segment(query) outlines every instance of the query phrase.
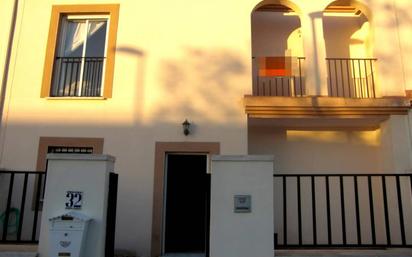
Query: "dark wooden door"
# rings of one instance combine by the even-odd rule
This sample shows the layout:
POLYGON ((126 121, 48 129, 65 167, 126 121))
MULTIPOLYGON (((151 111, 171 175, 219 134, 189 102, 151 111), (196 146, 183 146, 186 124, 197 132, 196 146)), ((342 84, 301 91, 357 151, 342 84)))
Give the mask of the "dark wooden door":
POLYGON ((168 154, 167 158, 166 199, 165 224, 165 237, 164 252, 169 253, 178 252, 182 253, 187 252, 206 252, 208 247, 209 211, 210 178, 206 171, 207 167, 207 155, 168 154))

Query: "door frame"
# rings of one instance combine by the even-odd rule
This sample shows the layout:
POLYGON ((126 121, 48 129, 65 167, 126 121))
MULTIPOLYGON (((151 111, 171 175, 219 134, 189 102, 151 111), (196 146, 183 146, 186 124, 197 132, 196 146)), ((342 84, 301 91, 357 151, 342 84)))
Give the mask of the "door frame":
POLYGON ((154 257, 160 256, 162 252, 163 228, 164 221, 163 216, 164 211, 163 209, 164 199, 165 177, 166 160, 167 154, 173 153, 182 154, 186 153, 189 154, 201 154, 212 155, 220 153, 220 142, 156 142, 155 147, 154 179, 153 199, 152 220, 151 250, 151 256, 154 257))

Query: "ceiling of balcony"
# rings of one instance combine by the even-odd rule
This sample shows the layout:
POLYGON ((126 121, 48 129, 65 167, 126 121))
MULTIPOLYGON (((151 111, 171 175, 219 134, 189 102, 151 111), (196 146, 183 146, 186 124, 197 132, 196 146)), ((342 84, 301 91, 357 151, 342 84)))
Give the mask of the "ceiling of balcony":
MULTIPOLYGON (((353 6, 348 5, 345 3, 341 3, 337 2, 339 3, 334 3, 330 5, 325 9, 325 13, 342 13, 347 14, 360 15, 361 11, 355 7, 353 6)), ((289 13, 294 12, 294 10, 286 6, 279 4, 268 4, 258 8, 256 11, 267 12, 274 12, 289 13)))

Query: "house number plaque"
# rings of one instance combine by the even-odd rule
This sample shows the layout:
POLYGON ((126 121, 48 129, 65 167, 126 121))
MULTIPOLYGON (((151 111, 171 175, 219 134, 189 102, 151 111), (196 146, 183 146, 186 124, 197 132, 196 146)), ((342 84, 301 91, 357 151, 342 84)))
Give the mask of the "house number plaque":
POLYGON ((67 191, 66 196, 66 204, 65 202, 66 209, 80 209, 82 208, 83 198, 83 192, 77 191, 67 191))

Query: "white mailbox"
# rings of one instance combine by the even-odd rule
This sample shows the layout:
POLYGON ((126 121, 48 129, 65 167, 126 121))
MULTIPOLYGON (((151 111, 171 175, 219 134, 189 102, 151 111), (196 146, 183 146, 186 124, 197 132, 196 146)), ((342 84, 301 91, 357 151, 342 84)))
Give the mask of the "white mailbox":
POLYGON ((50 232, 49 257, 82 257, 82 248, 84 248, 85 243, 87 235, 87 231, 88 225, 91 220, 90 218, 83 214, 75 212, 69 212, 69 213, 55 217, 49 219, 50 223, 50 232))

